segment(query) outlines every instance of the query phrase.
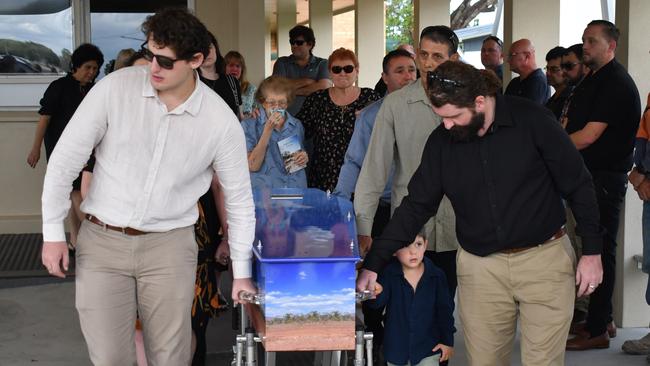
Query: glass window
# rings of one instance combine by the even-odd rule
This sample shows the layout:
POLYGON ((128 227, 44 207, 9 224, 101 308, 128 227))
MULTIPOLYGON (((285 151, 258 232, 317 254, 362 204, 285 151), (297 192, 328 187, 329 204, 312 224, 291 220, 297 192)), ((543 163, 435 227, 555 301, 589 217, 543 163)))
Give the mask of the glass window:
POLYGON ((43 0, 30 2, 15 0, 3 1, 0 7, 0 74, 60 74, 69 71, 70 58, 73 47, 73 30, 71 0, 43 0))
POLYGON ((100 71, 99 78, 113 71, 115 60, 119 52, 124 49, 132 49, 136 52, 145 39, 141 29, 141 25, 148 16, 153 14, 161 8, 170 6, 187 7, 187 0, 176 0, 154 1, 149 0, 128 2, 117 0, 91 0, 90 7, 91 42, 100 48, 104 56, 105 62, 100 71))

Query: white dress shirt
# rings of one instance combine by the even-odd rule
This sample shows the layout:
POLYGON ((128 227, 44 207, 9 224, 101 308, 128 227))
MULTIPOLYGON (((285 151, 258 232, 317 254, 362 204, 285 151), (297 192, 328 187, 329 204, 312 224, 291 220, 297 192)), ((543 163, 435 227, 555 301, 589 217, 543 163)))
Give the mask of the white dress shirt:
POLYGON ((212 90, 196 78, 196 87, 188 99, 170 112, 160 100, 150 82, 149 67, 143 66, 126 68, 110 74, 94 86, 78 108, 61 137, 48 163, 44 184, 42 200, 43 233, 44 241, 65 241, 63 222, 70 207, 69 196, 73 181, 78 175, 94 148, 96 161, 92 183, 88 195, 81 205, 82 211, 98 218, 106 224, 122 227, 129 227, 148 232, 163 232, 192 225, 198 220, 197 201, 209 188, 213 174, 217 173, 224 192, 234 278, 245 278, 251 275, 251 249, 254 238, 255 216, 248 167, 245 137, 239 122, 226 103, 212 90))

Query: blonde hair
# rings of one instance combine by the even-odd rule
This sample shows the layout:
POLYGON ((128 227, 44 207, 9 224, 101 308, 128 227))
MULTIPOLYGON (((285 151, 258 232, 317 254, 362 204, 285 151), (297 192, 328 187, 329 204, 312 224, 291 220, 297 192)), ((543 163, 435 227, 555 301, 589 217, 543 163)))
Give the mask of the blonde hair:
POLYGON ((242 94, 246 93, 250 85, 250 84, 246 78, 246 66, 244 58, 238 51, 230 50, 224 57, 226 67, 229 63, 238 63, 241 67, 241 75, 239 80, 242 94))
POLYGON ((135 50, 131 48, 126 48, 128 49, 123 49, 119 51, 116 57, 113 69, 113 71, 115 71, 123 67, 129 66, 128 63, 131 58, 136 52, 135 50))
POLYGON ((255 99, 259 104, 263 104, 265 100, 265 93, 271 91, 277 93, 284 93, 287 97, 287 103, 290 105, 294 97, 290 81, 287 78, 278 76, 270 76, 262 81, 257 90, 255 94, 255 99))

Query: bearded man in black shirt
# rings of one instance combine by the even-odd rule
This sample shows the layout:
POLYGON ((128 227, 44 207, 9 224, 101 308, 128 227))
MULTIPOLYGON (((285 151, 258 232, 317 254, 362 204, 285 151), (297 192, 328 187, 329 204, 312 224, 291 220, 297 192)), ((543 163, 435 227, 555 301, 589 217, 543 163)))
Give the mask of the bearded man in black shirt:
POLYGON ((435 214, 444 194, 450 199, 457 218, 457 233, 460 245, 457 261, 459 309, 470 365, 509 365, 518 316, 522 334, 522 363, 533 365, 563 365, 565 345, 573 310, 575 284, 579 295, 593 293, 602 279, 601 259, 602 235, 592 180, 579 153, 550 111, 534 102, 517 97, 497 94, 500 84, 493 74, 459 62, 446 62, 428 75, 428 91, 435 113, 442 117, 444 123, 432 132, 425 147, 420 165, 409 184, 409 192, 381 236, 375 240, 357 281, 358 290, 375 289, 376 276, 395 251, 411 242, 425 221, 435 214), (578 222, 577 233, 583 240, 584 254, 576 266, 575 254, 564 231, 565 213, 562 198, 568 202, 578 222))

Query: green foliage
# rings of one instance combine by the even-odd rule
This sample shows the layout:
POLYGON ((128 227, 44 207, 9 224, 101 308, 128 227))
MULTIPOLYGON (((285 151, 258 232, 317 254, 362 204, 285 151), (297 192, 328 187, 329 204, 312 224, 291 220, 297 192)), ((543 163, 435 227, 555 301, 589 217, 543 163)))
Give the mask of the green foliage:
POLYGON ((327 313, 322 313, 315 311, 313 311, 306 314, 300 314, 300 315, 288 313, 281 317, 271 318, 267 318, 267 324, 287 324, 298 323, 302 324, 309 323, 313 323, 331 321, 354 321, 355 317, 355 314, 344 314, 338 311, 335 311, 327 313))
POLYGON ((8 39, 0 39, 0 53, 21 57, 34 62, 61 67, 61 59, 49 48, 41 44, 29 41, 19 41, 8 39))
POLYGON ((398 44, 413 44, 414 11, 413 0, 385 0, 386 10, 386 51, 394 50, 398 44))

